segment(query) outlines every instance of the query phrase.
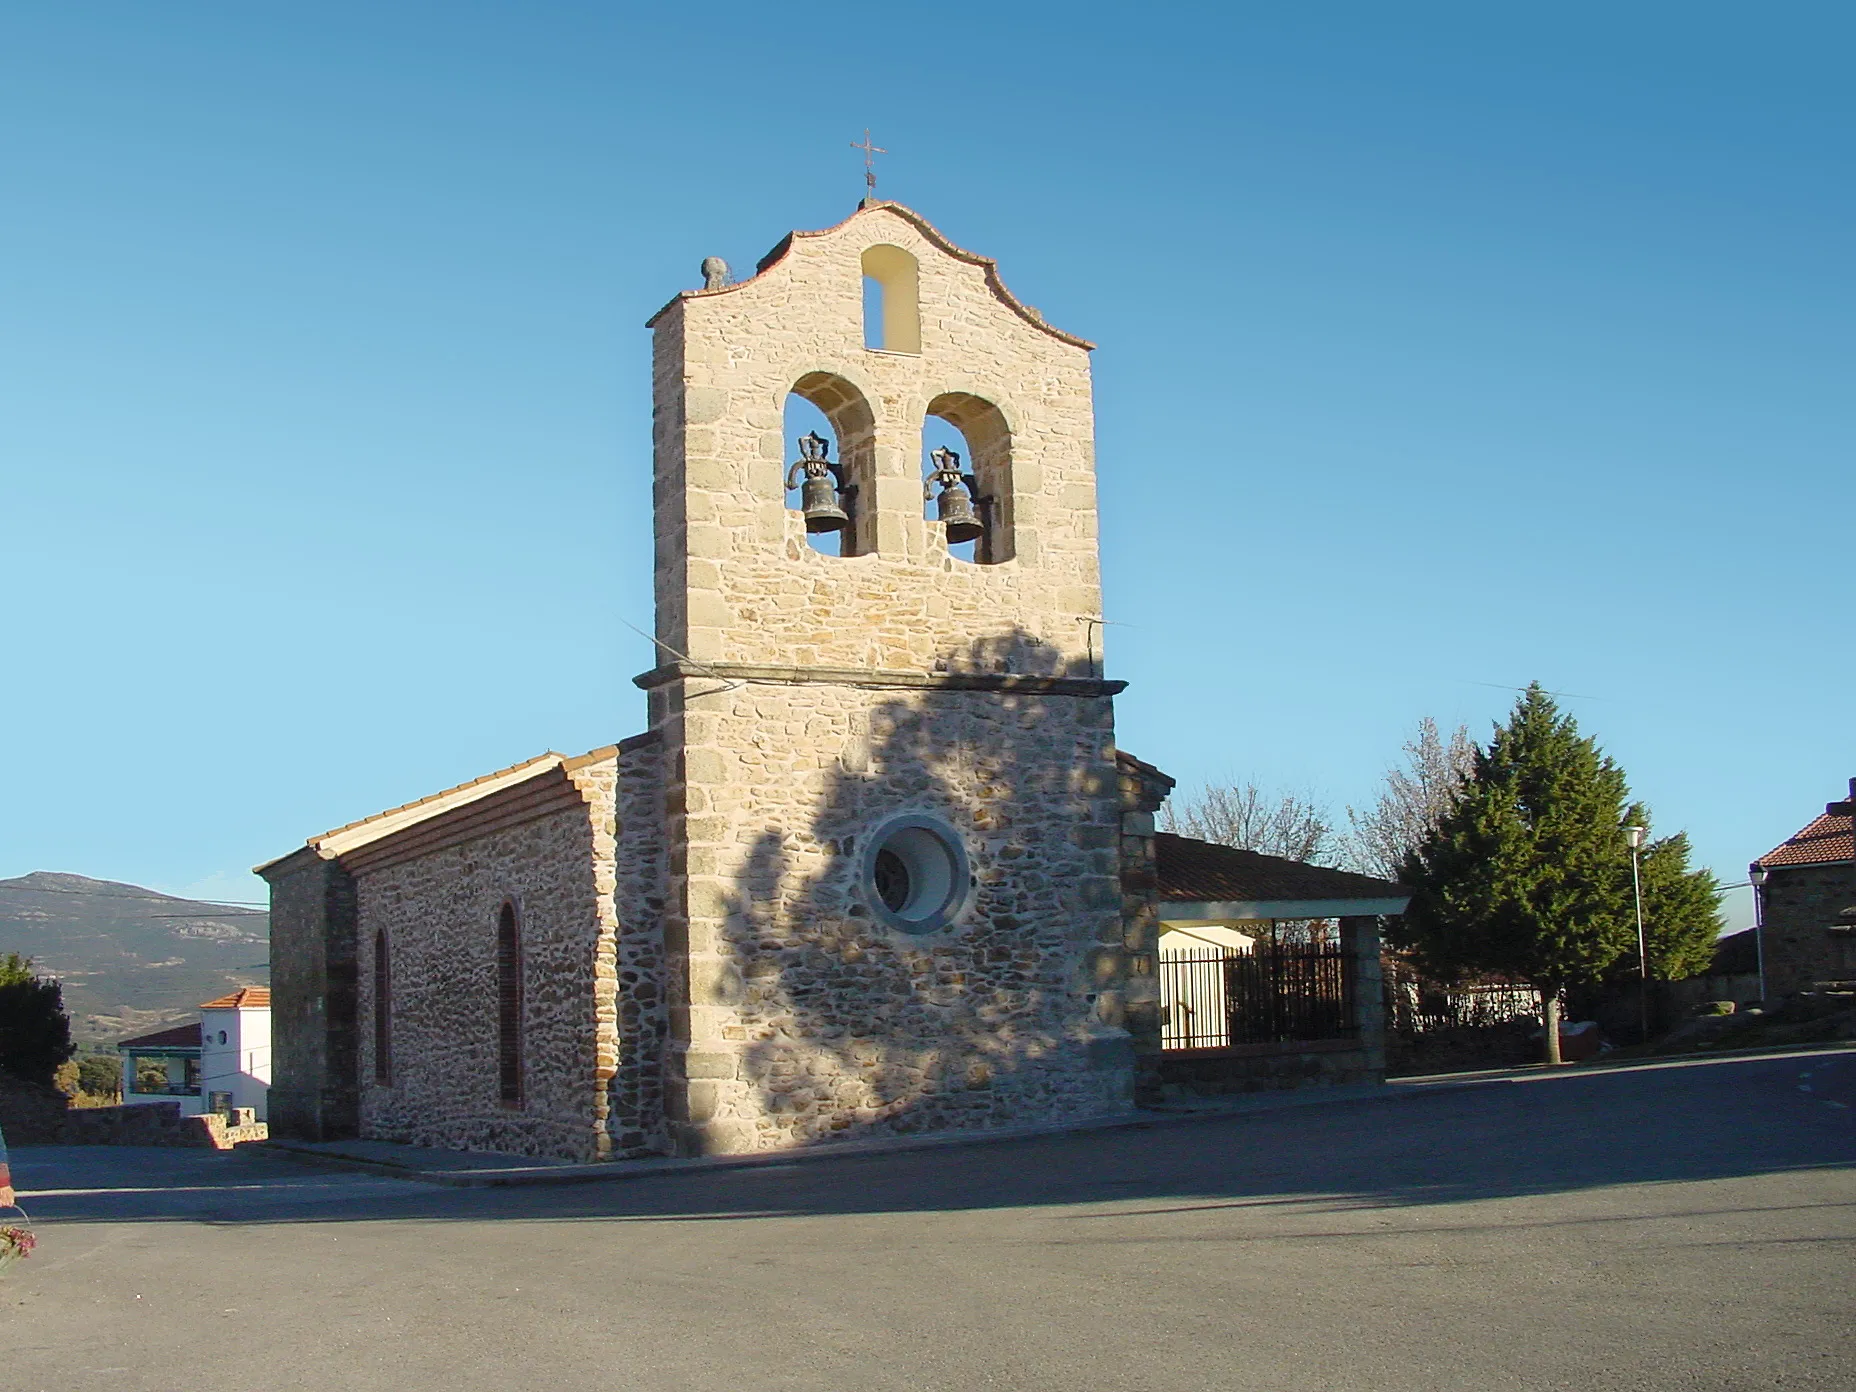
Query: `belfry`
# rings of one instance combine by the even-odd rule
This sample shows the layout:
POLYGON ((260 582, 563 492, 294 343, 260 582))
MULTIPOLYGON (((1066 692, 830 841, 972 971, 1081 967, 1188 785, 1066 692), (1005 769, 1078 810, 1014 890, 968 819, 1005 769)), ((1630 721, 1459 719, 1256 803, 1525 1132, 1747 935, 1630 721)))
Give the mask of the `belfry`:
POLYGON ((874 1128, 907 1130, 1100 1115, 1130 1106, 1133 1067, 1124 1027, 1113 693, 1090 657, 1100 618, 1088 343, 1049 326, 1007 292, 992 262, 957 249, 911 210, 876 202, 832 230, 787 237, 743 283, 681 294, 656 317, 657 624, 664 664, 644 676, 667 807, 663 942, 684 999, 669 998, 663 1071, 671 1089, 666 1126, 678 1150, 737 1150, 874 1128), (800 512, 785 504, 796 445, 781 434, 789 392, 817 406, 837 436, 837 469, 800 512), (845 516, 838 556, 807 546, 807 517, 835 501, 845 516), (944 446, 924 462, 923 425, 936 417, 965 436, 966 460, 944 446))

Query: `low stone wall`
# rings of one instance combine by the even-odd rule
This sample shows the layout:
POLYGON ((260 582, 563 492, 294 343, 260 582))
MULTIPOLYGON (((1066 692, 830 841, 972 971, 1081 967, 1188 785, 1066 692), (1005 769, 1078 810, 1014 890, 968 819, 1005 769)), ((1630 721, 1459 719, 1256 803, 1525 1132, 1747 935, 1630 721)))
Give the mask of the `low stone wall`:
POLYGON ((1370 1067, 1367 1050, 1355 1039, 1277 1044, 1243 1045, 1213 1049, 1163 1051, 1156 1057, 1163 1096, 1202 1096, 1290 1089, 1312 1086, 1335 1086, 1382 1081, 1383 1070, 1370 1067))
POLYGON ((218 1113, 183 1117, 176 1101, 94 1108, 72 1108, 58 1091, 13 1079, 0 1080, 0 1128, 10 1145, 89 1145, 164 1146, 229 1150, 238 1143, 268 1139, 268 1126, 249 1120, 249 1108, 237 1119, 244 1124, 228 1124, 226 1117, 218 1113))

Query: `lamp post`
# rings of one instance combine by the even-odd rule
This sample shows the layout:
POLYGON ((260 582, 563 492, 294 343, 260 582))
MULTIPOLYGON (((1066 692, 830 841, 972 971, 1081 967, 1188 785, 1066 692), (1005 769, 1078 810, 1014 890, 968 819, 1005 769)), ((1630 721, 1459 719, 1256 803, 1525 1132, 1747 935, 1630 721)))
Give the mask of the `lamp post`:
POLYGON ((1767 994, 1765 964, 1763 948, 1763 888, 1769 876, 1769 869, 1755 861, 1749 867, 1749 881, 1752 888, 1755 913, 1754 925, 1757 969, 1761 1002, 1763 1008, 1767 994))
POLYGON ((1639 854, 1646 835, 1646 828, 1639 826, 1629 826, 1623 829, 1631 854, 1636 921, 1640 960, 1640 1025, 1642 1042, 1647 1043, 1649 1038, 1648 977, 1647 946, 1644 925, 1639 862, 1639 854))

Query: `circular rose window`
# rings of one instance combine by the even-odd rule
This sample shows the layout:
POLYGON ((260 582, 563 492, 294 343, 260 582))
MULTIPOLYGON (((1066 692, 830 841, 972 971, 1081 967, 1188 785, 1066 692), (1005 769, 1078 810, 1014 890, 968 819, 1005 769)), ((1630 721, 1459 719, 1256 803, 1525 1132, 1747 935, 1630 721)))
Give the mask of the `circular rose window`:
POLYGON ((885 823, 868 841, 863 876, 871 905, 880 919, 891 926, 911 934, 935 933, 947 927, 963 908, 971 885, 967 858, 958 837, 944 824, 929 817, 907 816, 885 823))

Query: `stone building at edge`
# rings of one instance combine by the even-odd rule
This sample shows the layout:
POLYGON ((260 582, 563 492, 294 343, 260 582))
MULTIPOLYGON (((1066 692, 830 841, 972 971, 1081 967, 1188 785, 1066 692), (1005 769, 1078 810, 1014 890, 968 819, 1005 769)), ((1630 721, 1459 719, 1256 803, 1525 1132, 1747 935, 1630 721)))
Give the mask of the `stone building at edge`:
POLYGON ((1340 921, 1355 1015, 1333 1039, 1194 1062, 1193 1077, 1344 1081, 1382 1076, 1376 915, 1403 909, 1397 885, 1155 835, 1152 818, 1173 782, 1115 746, 1114 681, 1103 676, 1089 345, 1015 300, 989 259, 958 249, 909 208, 869 200, 837 227, 786 236, 743 281, 706 261, 704 288, 680 293, 653 318, 656 667, 642 675, 644 732, 582 756, 544 755, 326 833, 259 869, 272 890, 273 1134, 325 1139, 353 1136, 577 1160, 758 1151, 837 1139, 1110 1118, 1167 1085, 1157 967, 1161 922, 1331 915, 1340 921), (785 436, 789 394, 822 412, 831 435, 785 436), (955 427, 967 449, 923 452, 930 417, 955 427))

